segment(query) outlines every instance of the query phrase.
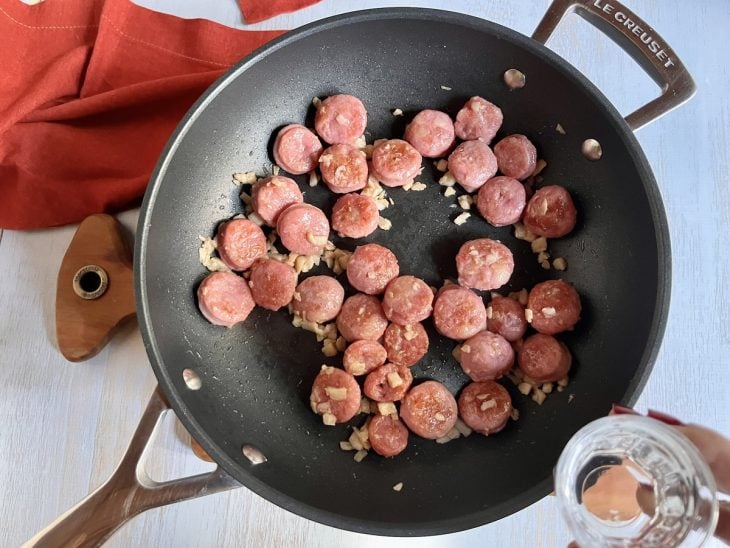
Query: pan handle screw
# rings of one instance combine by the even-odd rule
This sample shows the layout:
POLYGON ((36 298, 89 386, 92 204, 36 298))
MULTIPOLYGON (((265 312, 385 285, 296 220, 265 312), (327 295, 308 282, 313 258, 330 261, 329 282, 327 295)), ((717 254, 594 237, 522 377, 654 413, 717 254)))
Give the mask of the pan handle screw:
POLYGON ((504 72, 503 78, 506 85, 512 90, 522 88, 526 85, 526 78, 525 74, 520 71, 516 69, 512 68, 504 72))
POLYGON ((261 451, 254 447, 247 444, 242 446, 242 452, 245 457, 254 465, 261 464, 267 462, 267 458, 261 451))
POLYGON ((594 139, 590 138, 585 140, 582 144, 581 149, 582 154, 588 159, 592 161, 598 161, 602 156, 602 148, 599 142, 594 139))
POLYGON ((199 390, 202 386, 202 382, 198 374, 192 369, 187 368, 183 370, 182 375, 185 383, 190 390, 199 390))

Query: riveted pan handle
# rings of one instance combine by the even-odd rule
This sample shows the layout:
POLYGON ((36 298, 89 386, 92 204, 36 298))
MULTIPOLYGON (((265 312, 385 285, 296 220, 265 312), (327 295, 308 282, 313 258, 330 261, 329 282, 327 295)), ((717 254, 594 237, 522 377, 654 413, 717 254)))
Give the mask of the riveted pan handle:
POLYGON ((695 83, 674 51, 656 31, 630 10, 615 0, 554 0, 531 37, 544 44, 550 37, 559 23, 566 14, 575 12, 603 32, 627 52, 661 88, 662 94, 626 117, 625 121, 634 132, 689 100, 696 91, 695 83))
POLYGON ((67 546, 77 548, 99 546, 120 527, 134 516, 148 509, 231 489, 240 485, 220 468, 208 473, 166 482, 157 482, 151 479, 145 470, 145 461, 159 421, 169 407, 158 387, 152 396, 122 460, 110 478, 100 487, 27 542, 23 547, 52 547, 67 546))

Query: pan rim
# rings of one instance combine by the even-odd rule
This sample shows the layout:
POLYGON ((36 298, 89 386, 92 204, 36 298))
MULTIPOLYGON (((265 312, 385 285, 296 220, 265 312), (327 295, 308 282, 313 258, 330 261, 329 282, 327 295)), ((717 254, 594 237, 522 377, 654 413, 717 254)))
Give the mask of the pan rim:
POLYGON ((552 491, 552 477, 548 476, 521 494, 497 506, 455 518, 423 523, 394 523, 360 519, 333 513, 304 503, 270 486, 236 463, 210 439, 174 387, 155 336, 147 300, 145 255, 152 214, 157 194, 173 156, 186 134, 212 100, 251 66, 279 49, 311 35, 344 25, 391 18, 418 20, 441 21, 470 27, 508 40, 551 65, 575 85, 583 88, 604 110, 607 123, 611 124, 624 142, 646 192, 657 243, 657 289, 648 340, 634 377, 628 386, 620 403, 630 406, 637 400, 651 372, 663 339, 670 302, 671 278, 671 255, 668 224, 660 192, 650 166, 635 136, 619 113, 602 92, 570 63, 539 42, 499 24, 473 16, 444 10, 400 7, 396 8, 378 8, 351 12, 319 20, 285 33, 242 59, 212 84, 187 112, 168 141, 153 172, 141 206, 135 242, 134 265, 134 285, 140 329, 147 354, 158 381, 173 410, 189 432, 225 471, 259 496, 301 517, 333 527, 361 533, 390 536, 432 536, 463 531, 493 522, 533 504, 552 491))

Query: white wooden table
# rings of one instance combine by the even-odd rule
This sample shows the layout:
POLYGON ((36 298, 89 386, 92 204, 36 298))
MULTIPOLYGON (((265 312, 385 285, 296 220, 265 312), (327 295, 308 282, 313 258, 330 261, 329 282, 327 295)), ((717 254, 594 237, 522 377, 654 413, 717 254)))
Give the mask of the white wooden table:
MULTIPOLYGON (((104 481, 118 462, 155 383, 137 329, 129 326, 96 358, 81 364, 67 364, 54 347, 54 306, 56 273, 75 227, 27 233, 0 231, 0 372, 3 380, 0 395, 0 546, 17 546, 104 481)), ((730 26, 730 11, 726 0, 679 1, 625 0, 627 5, 653 25, 675 49, 697 81, 699 93, 689 104, 642 130, 638 136, 661 188, 669 220, 673 251, 672 304, 662 351, 637 408, 663 409, 688 421, 702 422, 730 436, 730 407, 726 393, 730 383, 730 333, 727 310, 730 305, 730 265, 727 242, 730 231, 730 201, 728 189, 730 158, 730 78, 727 60, 727 30, 730 26)), ((361 546, 566 546, 569 536, 550 497, 502 521, 462 533, 424 539, 386 539, 345 532, 303 520, 242 489, 148 512, 135 519, 112 538, 110 546, 294 546, 298 547, 361 546)), ((620 49, 575 15, 566 19, 549 45, 588 75, 625 114, 657 94, 659 90, 620 49)), ((430 0, 419 5, 463 11, 530 34, 548 4, 548 0, 475 1, 471 0, 430 0)), ((209 468, 191 455, 180 428, 170 414, 165 434, 157 445, 159 480, 209 468)), ((234 27, 243 27, 235 0, 136 0, 147 7, 188 17, 206 17, 234 27)), ((258 24, 254 28, 291 28, 323 17, 365 7, 406 5, 414 2, 387 0, 326 0, 313 8, 258 24)), ((125 225, 134 231, 137 211, 120 215, 125 225)))

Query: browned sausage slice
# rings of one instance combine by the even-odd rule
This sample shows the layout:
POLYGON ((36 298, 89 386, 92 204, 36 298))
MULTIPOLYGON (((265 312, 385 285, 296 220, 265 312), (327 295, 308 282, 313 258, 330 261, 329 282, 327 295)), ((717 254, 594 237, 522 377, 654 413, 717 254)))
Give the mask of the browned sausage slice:
POLYGON ((372 448, 375 452, 384 457, 392 457, 397 455, 404 451, 407 446, 409 433, 405 425, 399 420, 397 416, 389 415, 374 415, 368 425, 368 438, 372 448))
POLYGON ((405 366, 389 363, 379 367, 368 374, 365 380, 363 388, 365 395, 372 400, 378 402, 390 402, 402 400, 414 380, 409 368, 405 366))
POLYGON ((349 345, 344 352, 343 357, 343 366, 345 370, 355 376, 364 375, 369 373, 384 364, 387 358, 387 353, 385 348, 377 342, 368 340, 358 340, 349 345))
POLYGON ((345 300, 336 321, 338 331, 349 343, 358 340, 370 340, 377 341, 383 334, 388 324, 388 320, 383 313, 381 303, 377 297, 358 293, 345 300))
POLYGON ((458 417, 458 411, 457 404, 453 396, 444 385, 436 381, 426 381, 412 388, 406 395, 401 405, 400 414, 402 419, 411 431, 417 435, 427 439, 437 439, 445 436, 454 426, 458 417))
POLYGON ((526 192, 524 186, 516 179, 503 176, 490 178, 479 190, 477 197, 477 207, 481 215, 492 225, 498 227, 514 224, 520 220, 526 204, 526 192))
POLYGON ((376 244, 367 244, 357 247, 348 262, 346 271, 348 280, 355 289, 370 295, 382 293, 389 282, 399 275, 399 265, 395 254, 386 247, 376 244))
POLYGON ((576 224, 577 212, 569 192, 563 187, 556 185, 544 186, 536 191, 526 206, 523 222, 526 227, 535 234, 549 238, 557 238, 565 236, 572 231, 576 224))
POLYGON ((433 320, 437 331, 442 335, 455 340, 465 340, 486 328, 486 309, 481 298, 469 289, 457 286, 450 287, 446 290, 439 292, 434 303, 433 320))
POLYGON ((412 181, 421 171, 422 156, 411 144, 406 141, 395 139, 390 140, 383 140, 374 146, 372 154, 372 173, 383 184, 390 187, 402 186, 412 181))
POLYGON ((496 296, 490 302, 487 312, 487 327, 489 331, 499 334, 508 341, 513 342, 523 337, 527 328, 527 321, 525 317, 525 308, 517 301, 509 297, 496 296))
POLYGON ((266 254, 266 238, 260 227, 246 219, 233 219, 222 224, 218 228, 216 239, 218 252, 222 261, 232 270, 241 271, 248 269, 256 259, 266 254))
POLYGON ((531 380, 539 384, 558 381, 566 377, 571 367, 572 357, 566 345, 549 335, 538 333, 526 339, 518 353, 518 364, 521 371, 531 380))
POLYGON ((285 263, 266 258, 262 258, 255 261, 251 268, 249 283, 254 302, 263 308, 274 311, 289 304, 292 300, 297 282, 297 275, 294 269, 285 263))
POLYGON ((334 319, 340 311, 344 298, 344 289, 337 279, 330 276, 320 275, 306 278, 297 286, 291 303, 293 312, 297 314, 306 320, 318 323, 323 323, 334 319))
POLYGON ((512 409, 511 397, 504 387, 493 381, 471 383, 464 388, 458 400, 459 415, 466 425, 475 431, 484 435, 494 434, 502 430, 509 420, 512 409))
POLYGON ((275 227, 279 216, 285 209, 294 204, 303 203, 303 197, 296 182, 288 177, 278 176, 272 176, 261 179, 254 184, 252 190, 252 208, 264 221, 269 226, 275 227))
POLYGON ((529 294, 527 307, 532 312, 531 324, 534 329, 541 333, 552 335, 572 329, 579 320, 581 311, 581 304, 579 295, 573 286, 561 280, 552 280, 540 283, 533 287, 529 294))
POLYGON ((406 128, 404 138, 424 157, 433 158, 445 156, 455 141, 454 124, 448 115, 439 111, 426 109, 418 113, 406 128))
POLYGON ((383 309, 386 316, 390 321, 403 326, 416 323, 426 319, 431 315, 434 295, 429 285, 422 280, 413 276, 407 275, 393 279, 387 286, 383 298, 383 309))
POLYGON ((277 231, 282 243, 288 250, 301 255, 321 255, 328 239, 330 227, 328 219, 320 209, 310 204, 297 204, 291 206, 280 214, 277 224, 277 231))
POLYGON ((498 241, 485 238, 465 242, 461 247, 456 257, 456 264, 459 275, 459 283, 465 287, 483 290, 497 289, 508 282, 514 269, 514 261, 511 251, 498 241))
POLYGON ((351 145, 343 144, 337 144, 325 149, 319 159, 320 172, 325 183, 332 192, 343 194, 360 190, 366 186, 368 175, 368 167, 366 158, 363 152, 351 145))
POLYGON ((498 379, 508 372, 514 364, 514 351, 508 341, 499 335, 488 331, 483 331, 466 340, 461 347, 460 364, 465 373, 475 382, 498 379))
POLYGON ((332 228, 341 236, 352 238, 362 238, 367 236, 374 232, 377 228, 380 217, 378 209, 375 201, 372 197, 358 194, 345 194, 339 198, 333 206, 332 217, 332 228))
POLYGON ((448 169, 459 184, 468 192, 473 192, 477 190, 497 173, 497 161, 494 154, 487 144, 478 140, 472 140, 461 143, 448 157, 448 169))
POLYGON ((204 317, 212 324, 221 326, 230 327, 245 320, 254 308, 255 304, 246 280, 230 272, 214 272, 206 277, 199 286, 197 292, 199 309, 204 317))
POLYGON ((393 323, 387 327, 384 336, 384 345, 387 352, 387 358, 390 362, 410 367, 414 365, 426 355, 429 347, 429 338, 422 324, 419 323, 403 326, 393 323))
POLYGON ((481 97, 475 96, 468 100, 464 106, 457 114, 454 126, 456 135, 463 140, 473 140, 480 139, 489 144, 495 136, 502 124, 503 120, 503 115, 501 109, 492 103, 481 97))
POLYGON ((315 117, 315 129, 322 139, 329 144, 351 144, 364 133, 367 123, 367 114, 364 104, 357 98, 351 95, 342 94, 331 96, 323 100, 318 107, 315 117))
POLYGON ((361 390, 355 378, 350 374, 340 369, 324 366, 314 381, 310 397, 310 404, 314 412, 322 416, 324 424, 331 425, 348 421, 359 412, 361 403, 361 390))
POLYGON ((273 148, 273 153, 276 164, 289 173, 299 175, 313 171, 318 166, 318 160, 323 148, 318 138, 312 131, 299 124, 291 124, 281 129, 277 135, 273 148))
POLYGON ((535 171, 537 156, 536 148, 529 140, 526 136, 519 134, 514 134, 504 138, 495 145, 494 150, 499 170, 503 175, 520 180, 526 179, 535 171))

